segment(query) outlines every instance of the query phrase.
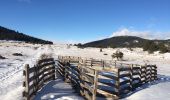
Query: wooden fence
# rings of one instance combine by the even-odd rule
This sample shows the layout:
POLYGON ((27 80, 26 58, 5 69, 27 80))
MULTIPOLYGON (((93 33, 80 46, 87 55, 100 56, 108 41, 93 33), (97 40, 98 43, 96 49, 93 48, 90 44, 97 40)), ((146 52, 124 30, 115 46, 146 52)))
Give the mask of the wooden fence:
POLYGON ((54 80, 55 78, 55 63, 53 58, 49 58, 47 59, 39 60, 35 66, 31 67, 27 64, 26 63, 25 68, 23 72, 24 79, 23 86, 25 88, 23 94, 23 99, 28 100, 32 100, 35 94, 36 94, 38 90, 42 88, 42 86, 45 86, 43 85, 51 80, 54 80))
POLYGON ((59 56, 59 59, 57 63, 57 70, 64 78, 66 82, 70 82, 81 94, 83 96, 87 99, 90 100, 96 100, 97 97, 102 97, 116 99, 121 98, 142 85, 149 82, 153 81, 157 79, 157 69, 156 65, 148 65, 140 66, 142 65, 129 64, 117 63, 114 61, 108 61, 113 63, 110 65, 116 65, 114 66, 107 66, 107 61, 102 60, 88 59, 83 59, 79 57, 61 56, 59 56))

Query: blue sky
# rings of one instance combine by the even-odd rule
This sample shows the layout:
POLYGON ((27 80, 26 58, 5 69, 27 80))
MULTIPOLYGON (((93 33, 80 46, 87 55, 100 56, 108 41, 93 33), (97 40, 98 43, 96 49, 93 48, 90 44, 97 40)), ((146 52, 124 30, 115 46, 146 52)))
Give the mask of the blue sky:
POLYGON ((17 30, 26 34, 45 39, 51 40, 57 42, 86 42, 100 39, 113 36, 122 35, 134 35, 146 38, 160 38, 162 39, 170 37, 170 0, 0 0, 0 25, 9 28, 17 30))

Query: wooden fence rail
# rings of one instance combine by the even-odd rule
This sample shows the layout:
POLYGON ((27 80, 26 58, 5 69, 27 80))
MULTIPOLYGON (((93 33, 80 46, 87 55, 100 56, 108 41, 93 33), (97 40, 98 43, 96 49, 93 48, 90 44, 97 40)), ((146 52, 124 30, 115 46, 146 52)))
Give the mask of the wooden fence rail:
POLYGON ((58 60, 57 69, 58 73, 60 73, 64 78, 66 82, 70 82, 73 86, 75 85, 77 89, 81 94, 83 96, 87 99, 90 100, 96 100, 97 96, 101 97, 102 96, 108 98, 116 99, 121 98, 125 95, 139 87, 145 83, 153 81, 157 79, 157 69, 156 65, 142 65, 144 66, 134 64, 130 64, 118 63, 111 61, 112 63, 111 65, 116 65, 111 67, 112 66, 107 67, 107 61, 102 60, 88 59, 83 59, 79 57, 63 56, 59 56, 58 60))
POLYGON ((32 100, 32 99, 37 92, 38 90, 42 88, 42 85, 43 87, 45 83, 51 80, 54 80, 55 78, 55 63, 53 58, 49 58, 47 59, 39 60, 35 66, 31 67, 27 64, 26 63, 25 68, 23 72, 24 79, 23 86, 25 88, 23 94, 23 99, 28 100, 32 100))

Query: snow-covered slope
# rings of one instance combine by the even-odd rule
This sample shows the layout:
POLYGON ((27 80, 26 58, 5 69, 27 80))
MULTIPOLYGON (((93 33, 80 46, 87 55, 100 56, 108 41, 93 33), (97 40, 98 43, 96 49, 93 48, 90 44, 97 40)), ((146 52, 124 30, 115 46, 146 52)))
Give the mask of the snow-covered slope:
POLYGON ((40 45, 34 45, 22 43, 12 43, 6 42, 8 43, 1 43, 0 50, 0 55, 6 58, 7 59, 0 59, 0 98, 3 100, 21 100, 22 98, 22 90, 23 92, 22 83, 23 79, 22 74, 24 66, 24 64, 30 64, 30 66, 34 66, 33 65, 36 61, 41 53, 48 51, 46 48, 48 48, 40 45), (20 53, 24 56, 14 56, 13 53, 20 53))
MULTIPOLYGON (((22 90, 23 92, 22 83, 23 80, 22 73, 25 62, 26 63, 33 65, 36 60, 37 58, 38 60, 39 55, 45 52, 51 53, 53 57, 57 57, 58 55, 77 56, 85 57, 90 58, 102 59, 111 60, 111 54, 115 52, 117 49, 110 49, 112 48, 103 49, 103 53, 102 51, 101 53, 99 48, 88 48, 80 49, 74 46, 69 47, 69 46, 61 44, 49 45, 35 45, 23 43, 4 42, 0 42, 0 55, 8 59, 0 59, 0 98, 3 100, 21 100, 22 98, 22 90), (11 55, 14 53, 21 53, 24 55, 22 56, 15 56, 11 55)), ((122 51, 124 53, 124 57, 122 62, 128 63, 143 64, 147 63, 152 64, 156 64, 158 67, 158 73, 160 78, 161 76, 161 80, 157 81, 157 84, 151 85, 146 85, 150 87, 145 88, 145 87, 141 90, 134 93, 125 99, 130 100, 145 100, 148 98, 151 100, 159 99, 162 98, 166 99, 170 98, 170 95, 168 90, 170 90, 170 80, 169 82, 170 76, 170 53, 162 54, 160 54, 157 52, 153 54, 148 54, 147 52, 143 52, 140 48, 133 49, 133 51, 131 51, 125 48, 121 49, 118 50, 122 51)))

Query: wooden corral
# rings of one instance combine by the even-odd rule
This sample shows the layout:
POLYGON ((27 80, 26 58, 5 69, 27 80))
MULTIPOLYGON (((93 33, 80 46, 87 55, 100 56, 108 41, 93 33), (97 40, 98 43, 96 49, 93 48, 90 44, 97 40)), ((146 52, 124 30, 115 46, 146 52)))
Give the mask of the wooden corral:
POLYGON ((57 64, 57 72, 61 74, 64 78, 65 81, 70 83, 74 86, 77 91, 79 91, 82 96, 89 100, 96 100, 96 98, 101 97, 105 98, 116 99, 114 100, 121 98, 142 85, 149 82, 153 81, 157 79, 157 69, 156 65, 142 65, 144 66, 134 64, 130 64, 118 63, 114 61, 108 61, 92 59, 84 59, 79 57, 63 56, 59 56, 57 64))
POLYGON ((34 96, 40 88, 41 89, 44 85, 44 84, 51 80, 54 80, 55 78, 55 63, 53 58, 49 58, 47 59, 39 60, 36 65, 32 67, 31 65, 31 67, 27 64, 26 63, 25 68, 23 72, 24 79, 23 86, 24 87, 23 98, 25 100, 32 100, 34 96))
POLYGON ((59 56, 55 63, 54 59, 52 58, 45 59, 41 60, 39 60, 35 66, 31 67, 27 64, 23 72, 24 80, 23 84, 24 90, 23 95, 23 99, 28 100, 32 100, 35 95, 39 89, 40 90, 44 85, 44 84, 50 81, 55 79, 55 73, 59 74, 63 77, 64 81, 70 83, 75 89, 78 92, 84 97, 88 100, 96 100, 99 98, 103 98, 107 99, 116 100, 125 96, 129 93, 133 91, 138 87, 149 82, 153 81, 157 79, 157 69, 156 65, 142 65, 130 64, 120 63, 115 61, 111 61, 92 59, 88 59, 79 57, 63 56, 59 56))

